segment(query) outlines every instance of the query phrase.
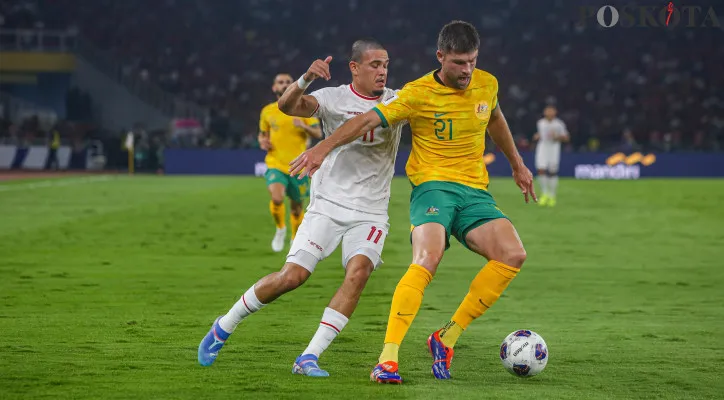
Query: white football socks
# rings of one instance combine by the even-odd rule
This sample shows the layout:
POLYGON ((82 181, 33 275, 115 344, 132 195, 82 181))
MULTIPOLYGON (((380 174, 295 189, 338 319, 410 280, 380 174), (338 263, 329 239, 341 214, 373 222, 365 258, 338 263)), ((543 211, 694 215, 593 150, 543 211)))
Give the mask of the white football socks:
POLYGON ((248 289, 226 314, 219 321, 219 325, 226 333, 232 333, 241 321, 248 316, 264 307, 266 305, 259 301, 252 285, 252 287, 248 289))
POLYGON ((303 354, 312 354, 318 357, 325 351, 330 344, 347 324, 348 318, 334 309, 326 307, 318 329, 303 354))
POLYGON ((555 199, 556 195, 558 184, 558 176, 556 175, 557 176, 552 176, 548 177, 549 195, 555 199))
POLYGON ((546 175, 538 175, 538 179, 541 187, 543 196, 548 196, 549 194, 549 186, 548 181, 549 183, 549 177, 546 175))

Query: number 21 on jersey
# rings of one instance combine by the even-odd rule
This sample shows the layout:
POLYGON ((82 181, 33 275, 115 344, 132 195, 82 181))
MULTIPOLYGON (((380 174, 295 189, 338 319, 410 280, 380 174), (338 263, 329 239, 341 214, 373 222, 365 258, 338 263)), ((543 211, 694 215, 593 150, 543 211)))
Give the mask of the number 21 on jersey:
POLYGON ((453 140, 453 123, 452 119, 445 119, 447 120, 440 119, 436 119, 434 123, 435 130, 435 134, 438 140, 453 140))

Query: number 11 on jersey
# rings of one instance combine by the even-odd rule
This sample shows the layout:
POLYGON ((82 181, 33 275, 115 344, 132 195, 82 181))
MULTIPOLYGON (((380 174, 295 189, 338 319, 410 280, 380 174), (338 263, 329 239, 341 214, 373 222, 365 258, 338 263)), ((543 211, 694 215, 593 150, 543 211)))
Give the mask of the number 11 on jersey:
POLYGON ((373 243, 377 244, 378 243, 382 236, 383 232, 382 230, 378 230, 375 226, 372 226, 369 234, 367 238, 367 241, 372 241, 373 237, 374 237, 373 243), (376 232, 376 236, 375 238, 375 234, 376 232))

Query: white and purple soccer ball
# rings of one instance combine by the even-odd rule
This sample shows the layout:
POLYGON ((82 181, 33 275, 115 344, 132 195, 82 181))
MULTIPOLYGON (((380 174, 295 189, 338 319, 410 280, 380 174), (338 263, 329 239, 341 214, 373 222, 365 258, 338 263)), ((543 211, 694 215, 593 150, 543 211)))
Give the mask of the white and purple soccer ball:
POLYGON ((525 378, 537 375, 545 369, 549 358, 549 354, 547 346, 543 338, 535 332, 530 330, 518 330, 510 334, 505 338, 500 347, 500 358, 503 365, 507 371, 516 376, 525 378))

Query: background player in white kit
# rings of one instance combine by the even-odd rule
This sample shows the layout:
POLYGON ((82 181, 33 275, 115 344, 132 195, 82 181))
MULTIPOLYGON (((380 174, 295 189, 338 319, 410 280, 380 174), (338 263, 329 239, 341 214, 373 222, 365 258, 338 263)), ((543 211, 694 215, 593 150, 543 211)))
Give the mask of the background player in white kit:
MULTIPOLYGON (((318 329, 308 346, 294 362, 292 373, 321 377, 329 375, 318 366, 318 357, 345 326, 357 305, 360 296, 372 271, 382 263, 381 254, 389 227, 387 213, 395 159, 400 138, 401 124, 385 128, 378 128, 367 133, 359 139, 335 150, 325 161, 313 178, 310 204, 288 254, 286 262, 280 271, 267 275, 246 291, 226 315, 218 318, 198 347, 198 362, 205 366, 212 365, 226 340, 242 320, 284 294, 299 287, 310 277, 318 262, 330 255, 341 242, 343 255, 343 265, 346 269, 344 280, 325 310, 318 329)), ((279 109, 287 114, 300 117, 316 116, 322 121, 324 136, 330 135, 347 120, 364 113, 395 94, 393 90, 385 88, 389 58, 383 47, 375 40, 360 40, 354 43, 349 64, 353 77, 352 84, 320 89, 309 95, 303 95, 304 89, 316 78, 330 79, 329 67, 332 57, 315 61, 297 83, 290 85, 279 101, 279 109)))
POLYGON ((569 136, 564 122, 556 117, 557 111, 554 106, 550 105, 544 109, 544 117, 537 121, 537 131, 532 139, 537 142, 535 157, 535 164, 537 171, 538 179, 542 188, 542 195, 539 201, 540 206, 555 206, 556 202, 556 194, 558 183, 558 174, 560 162, 560 155, 561 143, 569 141, 569 136))

